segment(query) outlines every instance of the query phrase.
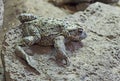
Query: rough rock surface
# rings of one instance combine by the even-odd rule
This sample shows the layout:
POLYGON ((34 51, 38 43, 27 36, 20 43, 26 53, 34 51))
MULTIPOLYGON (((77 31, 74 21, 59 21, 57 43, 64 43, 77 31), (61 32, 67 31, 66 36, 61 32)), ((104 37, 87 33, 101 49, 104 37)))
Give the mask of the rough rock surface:
POLYGON ((45 54, 39 55, 41 54, 35 54, 32 56, 28 56, 28 58, 32 60, 28 64, 22 59, 16 56, 14 52, 14 48, 15 44, 22 36, 21 30, 17 27, 13 29, 6 33, 6 34, 3 45, 2 55, 4 55, 5 68, 6 74, 6 81, 120 81, 120 54, 120 27, 120 8, 116 7, 114 7, 100 3, 96 3, 91 5, 83 12, 79 12, 73 15, 66 17, 66 19, 76 22, 80 22, 84 27, 88 34, 88 38, 87 39, 83 41, 84 45, 84 47, 80 49, 75 51, 73 54, 69 54, 70 60, 71 63, 69 67, 65 68, 59 67, 55 64, 55 62, 48 60, 51 54, 45 54), (33 66, 31 68, 29 64, 33 66))
POLYGON ((0 0, 0 29, 2 27, 3 21, 3 15, 4 9, 3 2, 4 1, 0 0))

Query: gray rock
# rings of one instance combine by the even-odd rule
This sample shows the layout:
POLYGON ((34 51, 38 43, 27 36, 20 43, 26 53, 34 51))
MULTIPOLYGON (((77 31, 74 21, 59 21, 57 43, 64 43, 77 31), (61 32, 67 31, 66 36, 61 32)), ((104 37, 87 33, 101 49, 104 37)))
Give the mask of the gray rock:
POLYGON ((4 57, 6 77, 6 81, 14 80, 19 81, 28 81, 26 80, 35 81, 85 81, 120 81, 120 70, 119 72, 120 66, 120 38, 120 12, 120 8, 100 3, 96 3, 91 5, 83 12, 79 12, 73 15, 68 16, 64 19, 69 20, 75 22, 79 22, 84 28, 87 32, 89 37, 85 39, 87 40, 81 41, 84 43, 84 47, 80 49, 75 51, 73 54, 69 54, 70 60, 71 63, 69 67, 66 68, 58 67, 54 61, 50 61, 49 59, 52 54, 35 54, 28 56, 27 57, 31 59, 28 64, 23 58, 22 59, 19 53, 15 53, 15 48, 14 50, 15 45, 22 37, 22 32, 19 27, 10 30, 6 33, 3 45, 2 54, 4 57))
POLYGON ((3 21, 3 17, 4 7, 3 2, 4 1, 0 0, 0 29, 2 27, 3 21))

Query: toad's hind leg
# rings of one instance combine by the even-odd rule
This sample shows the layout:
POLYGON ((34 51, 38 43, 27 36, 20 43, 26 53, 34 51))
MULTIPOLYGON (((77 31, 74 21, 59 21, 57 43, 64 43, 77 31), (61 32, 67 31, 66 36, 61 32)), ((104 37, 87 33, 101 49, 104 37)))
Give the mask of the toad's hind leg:
MULTIPOLYGON (((34 26, 30 25, 29 26, 27 25, 25 28, 28 28, 29 32, 26 32, 27 34, 29 34, 29 36, 24 37, 20 40, 20 43, 18 43, 16 44, 15 51, 19 52, 22 56, 23 59, 28 60, 26 59, 28 57, 28 54, 24 50, 22 47, 29 47, 32 46, 34 44, 39 42, 41 38, 41 35, 38 29, 37 29, 37 27, 34 27, 34 26), (30 33, 30 34, 29 34, 30 33)), ((25 31, 24 32, 25 32, 25 31)))
POLYGON ((65 41, 63 36, 59 36, 55 38, 54 41, 54 46, 56 50, 57 54, 55 56, 56 61, 58 65, 62 66, 69 65, 69 59, 67 55, 67 53, 64 42, 65 41))

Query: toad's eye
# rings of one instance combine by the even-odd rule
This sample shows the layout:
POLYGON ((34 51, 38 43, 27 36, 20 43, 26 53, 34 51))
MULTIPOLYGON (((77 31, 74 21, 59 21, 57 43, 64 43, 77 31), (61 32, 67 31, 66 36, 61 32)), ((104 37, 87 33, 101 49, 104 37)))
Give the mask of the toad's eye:
POLYGON ((83 31, 82 27, 81 29, 80 27, 78 30, 79 33, 82 33, 83 31))

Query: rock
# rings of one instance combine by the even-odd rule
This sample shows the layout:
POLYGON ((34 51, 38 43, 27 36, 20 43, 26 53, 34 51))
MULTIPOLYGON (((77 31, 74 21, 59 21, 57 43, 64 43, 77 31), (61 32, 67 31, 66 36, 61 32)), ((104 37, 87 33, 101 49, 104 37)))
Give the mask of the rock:
POLYGON ((53 53, 45 54, 36 54, 38 53, 28 56, 32 60, 27 63, 26 60, 22 59, 21 57, 17 57, 15 53, 15 49, 14 48, 16 43, 21 39, 22 35, 22 33, 19 27, 17 27, 8 31, 5 36, 4 43, 3 41, 2 55, 4 55, 5 68, 6 76, 6 81, 14 80, 17 81, 28 81, 26 80, 33 81, 66 81, 94 81, 120 81, 120 70, 119 72, 120 66, 120 55, 119 57, 120 51, 120 31, 120 27, 119 29, 120 23, 120 16, 119 18, 120 12, 120 8, 116 7, 115 7, 101 3, 97 3, 90 5, 85 11, 76 13, 74 15, 70 15, 64 18, 67 20, 75 22, 79 22, 84 28, 87 32, 89 37, 85 39, 87 40, 82 41, 84 45, 84 47, 78 50, 77 50, 71 54, 69 54, 70 60, 71 63, 69 67, 64 68, 57 66, 55 62, 50 60, 49 59, 53 53))
POLYGON ((48 2, 50 2, 54 4, 56 6, 63 8, 68 12, 70 13, 74 13, 78 11, 82 11, 86 9, 89 5, 90 3, 91 5, 92 0, 48 0, 48 2))
MULTIPOLYGON (((76 54, 78 54, 82 53, 80 62, 85 62, 85 67, 86 65, 86 71, 82 72, 83 73, 81 77, 81 81, 88 81, 86 80, 93 81, 119 81, 120 79, 120 74, 118 70, 120 62, 119 57, 120 59, 119 53, 120 55, 120 47, 119 43, 120 39, 119 37, 120 33, 119 31, 120 31, 119 27, 120 23, 119 21, 120 19, 119 14, 120 16, 120 8, 118 7, 114 7, 100 3, 96 3, 91 5, 83 12, 79 12, 74 14, 74 15, 66 17, 67 20, 78 22, 77 21, 83 22, 79 24, 83 24, 86 25, 86 29, 88 33, 88 37, 84 43, 87 45, 85 47, 80 50, 82 51, 76 54)), ((84 68, 85 68, 83 65, 82 68, 84 68)), ((80 69, 82 70, 84 69, 80 69)))
POLYGON ((3 17, 4 7, 3 2, 4 1, 0 0, 0 28, 2 28, 3 21, 3 17))
POLYGON ((87 1, 87 3, 93 1, 91 0, 49 0, 47 1, 52 2, 56 4, 57 5, 70 4, 70 3, 73 4, 84 3, 82 2, 86 3, 87 1))
POLYGON ((72 13, 72 14, 78 11, 83 11, 91 4, 89 3, 79 3, 76 5, 64 5, 63 8, 70 13, 72 13))
POLYGON ((91 4, 96 2, 100 2, 113 5, 117 5, 115 4, 118 3, 119 0, 49 0, 47 1, 52 3, 56 6, 61 7, 59 8, 64 8, 67 12, 72 13, 78 12, 79 11, 83 11, 91 4))

